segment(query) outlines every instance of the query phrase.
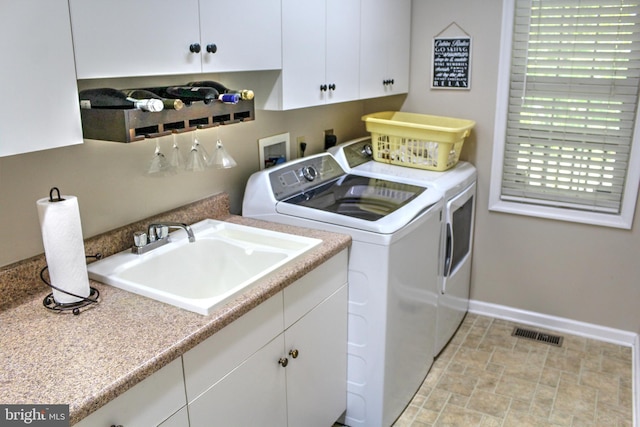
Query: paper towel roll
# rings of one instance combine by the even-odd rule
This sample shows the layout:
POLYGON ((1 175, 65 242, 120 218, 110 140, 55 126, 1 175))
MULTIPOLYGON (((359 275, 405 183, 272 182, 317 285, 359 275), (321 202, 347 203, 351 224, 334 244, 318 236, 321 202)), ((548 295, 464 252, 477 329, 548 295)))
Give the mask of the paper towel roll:
MULTIPOLYGON (((89 296, 90 291, 78 203, 76 196, 65 196, 62 201, 52 201, 48 198, 37 200, 37 206, 40 222, 43 242, 50 280, 52 285, 58 288, 83 297, 89 296)), ((64 304, 77 302, 81 299, 53 289, 53 298, 57 303, 64 304)))

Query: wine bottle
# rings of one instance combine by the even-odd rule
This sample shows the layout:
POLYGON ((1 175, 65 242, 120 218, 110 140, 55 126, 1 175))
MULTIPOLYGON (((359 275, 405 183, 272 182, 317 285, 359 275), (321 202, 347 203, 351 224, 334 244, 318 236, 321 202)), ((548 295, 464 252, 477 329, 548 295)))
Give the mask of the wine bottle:
POLYGON ((87 89, 79 92, 80 107, 84 109, 139 109, 145 111, 149 111, 153 112, 162 111, 164 107, 162 101, 155 99, 138 99, 129 97, 119 90, 111 88, 98 88, 96 89, 87 89))
POLYGON ((223 94, 232 93, 239 94, 241 99, 246 100, 250 100, 254 98, 254 91, 247 89, 238 90, 230 89, 218 82, 214 81, 196 81, 194 82, 187 83, 188 86, 207 87, 211 87, 217 90, 219 94, 223 94))
POLYGON ((183 101, 179 99, 171 99, 163 98, 149 91, 140 89, 129 89, 121 91, 128 97, 139 99, 158 99, 162 101, 165 109, 179 110, 184 107, 183 101))
POLYGON ((218 100, 226 104, 237 104, 240 100, 241 96, 237 93, 225 93, 219 95, 218 100))
POLYGON ((168 86, 166 87, 159 87, 147 88, 143 89, 154 93, 163 98, 173 98, 182 100, 186 105, 190 105, 192 102, 199 101, 203 101, 206 105, 218 99, 219 92, 215 89, 210 87, 173 86, 168 86))

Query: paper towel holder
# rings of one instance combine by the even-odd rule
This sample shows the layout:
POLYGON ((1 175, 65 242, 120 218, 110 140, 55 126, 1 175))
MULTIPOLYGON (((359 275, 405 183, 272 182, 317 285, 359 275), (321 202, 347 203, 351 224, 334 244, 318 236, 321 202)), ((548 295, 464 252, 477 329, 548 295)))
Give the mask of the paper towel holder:
POLYGON ((49 197, 50 195, 49 200, 51 202, 57 202, 64 201, 65 199, 61 197, 60 190, 56 187, 52 187, 50 190, 49 197), (57 196, 54 200, 54 195, 53 197, 54 192, 57 192, 57 196))
MULTIPOLYGON (((99 292, 95 287, 90 287, 90 294, 86 297, 79 296, 57 287, 50 283, 44 276, 44 272, 48 270, 48 266, 45 266, 40 272, 40 277, 43 282, 50 287, 58 291, 80 299, 80 301, 69 303, 57 303, 53 297, 53 293, 48 294, 44 299, 43 302, 44 307, 50 310, 59 312, 70 311, 75 315, 80 315, 80 309, 90 305, 98 303, 99 292)), ((93 258, 100 259, 104 256, 100 253, 93 255, 87 255, 86 258, 93 258)), ((58 199, 60 196, 58 192, 58 199)))

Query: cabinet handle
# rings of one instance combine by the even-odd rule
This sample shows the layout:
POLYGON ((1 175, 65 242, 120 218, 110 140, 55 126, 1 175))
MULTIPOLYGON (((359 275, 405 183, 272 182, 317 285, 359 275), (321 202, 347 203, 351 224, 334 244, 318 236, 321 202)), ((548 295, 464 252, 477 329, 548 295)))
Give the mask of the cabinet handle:
POLYGON ((209 53, 216 53, 217 51, 217 45, 215 44, 208 44, 206 47, 206 51, 209 53))
POLYGON ((296 349, 293 349, 289 351, 289 355, 294 359, 298 357, 299 353, 300 352, 296 349))
POLYGON ((200 44, 196 43, 192 44, 191 44, 189 48, 190 52, 194 53, 198 53, 201 51, 201 47, 200 44))
POLYGON ((285 358, 280 358, 278 362, 282 367, 286 367, 288 364, 288 360, 285 356, 285 358))
POLYGON ((328 86, 329 90, 334 90, 336 89, 336 85, 335 84, 331 84, 328 86))
POLYGON ((327 91, 327 86, 326 84, 322 84, 321 86, 320 84, 320 90, 323 91, 327 91))

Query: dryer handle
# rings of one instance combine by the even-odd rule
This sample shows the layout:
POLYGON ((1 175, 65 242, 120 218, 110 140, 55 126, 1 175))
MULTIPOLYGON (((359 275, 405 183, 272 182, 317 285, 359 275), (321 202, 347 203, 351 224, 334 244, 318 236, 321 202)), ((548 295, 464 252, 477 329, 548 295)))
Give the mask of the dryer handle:
MULTIPOLYGON (((451 223, 447 223, 446 228, 446 247, 444 265, 444 277, 448 277, 450 274, 453 252, 453 247, 454 241, 453 243, 452 228, 451 223)), ((444 294, 444 288, 443 291, 444 294)))

